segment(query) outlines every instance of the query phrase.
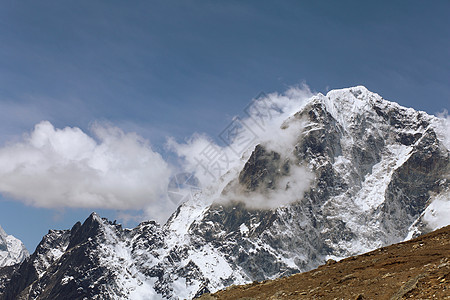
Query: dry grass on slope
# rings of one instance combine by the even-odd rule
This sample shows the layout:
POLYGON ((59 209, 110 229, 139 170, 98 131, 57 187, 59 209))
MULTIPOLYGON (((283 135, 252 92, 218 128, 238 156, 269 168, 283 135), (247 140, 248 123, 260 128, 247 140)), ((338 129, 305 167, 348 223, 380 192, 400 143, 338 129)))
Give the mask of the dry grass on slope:
POLYGON ((235 300, 266 299, 450 299, 450 226, 441 229, 409 241, 389 246, 361 255, 345 259, 338 262, 330 262, 314 270, 288 277, 240 286, 233 286, 213 294, 202 295, 201 300, 220 300, 231 299, 235 300))

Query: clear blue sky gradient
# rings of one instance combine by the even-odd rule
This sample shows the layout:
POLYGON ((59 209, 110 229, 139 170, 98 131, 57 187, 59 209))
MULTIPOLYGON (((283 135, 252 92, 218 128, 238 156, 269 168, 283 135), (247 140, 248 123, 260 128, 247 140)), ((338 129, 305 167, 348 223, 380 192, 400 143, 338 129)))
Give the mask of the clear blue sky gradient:
MULTIPOLYGON (((388 99, 432 114, 448 109, 450 100, 450 1, 305 1, 59 1, 0 1, 0 103, 12 110, 0 114, 0 143, 4 144, 31 130, 38 121, 49 120, 57 127, 74 126, 87 130, 94 120, 107 121, 127 131, 135 131, 150 141, 154 149, 164 155, 164 145, 167 135, 181 140, 196 132, 204 132, 214 137, 225 127, 233 115, 240 114, 248 102, 261 92, 282 92, 289 86, 305 82, 315 91, 324 93, 330 89, 362 85, 388 99)), ((0 223, 7 232, 23 240, 31 252, 48 229, 70 228, 77 220, 84 220, 91 210, 74 209, 59 211, 31 208, 3 197, 0 203, 0 223)), ((99 211, 103 215, 114 219, 116 211, 99 211)))

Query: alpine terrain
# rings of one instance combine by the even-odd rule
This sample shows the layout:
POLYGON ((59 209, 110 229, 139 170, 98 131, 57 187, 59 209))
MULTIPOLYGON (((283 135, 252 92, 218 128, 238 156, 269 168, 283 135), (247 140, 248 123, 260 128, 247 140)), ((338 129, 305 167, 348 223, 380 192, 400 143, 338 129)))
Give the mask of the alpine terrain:
POLYGON ((450 299, 450 225, 443 228, 408 241, 381 248, 368 253, 344 259, 338 262, 330 260, 324 265, 311 271, 297 274, 287 277, 261 282, 255 282, 246 285, 229 287, 212 295, 206 293, 199 298, 203 300, 227 300, 244 299, 248 300, 283 299, 421 299, 450 299))
POLYGON ((20 263, 29 256, 29 254, 22 242, 13 236, 6 233, 0 225, 0 267, 11 266, 20 263))
POLYGON ((229 286, 285 276, 314 269, 331 259, 338 260, 419 236, 450 223, 450 178, 449 149, 444 120, 388 101, 361 86, 316 95, 298 107, 298 111, 283 122, 280 131, 290 133, 283 143, 266 142, 256 145, 240 166, 230 170, 213 186, 204 189, 179 207, 163 226, 153 221, 144 222, 132 229, 126 229, 93 213, 83 224, 77 223, 69 230, 52 230, 44 237, 34 253, 5 277, 0 288, 0 299, 188 299, 229 286))
POLYGON ((22 262, 30 255, 22 242, 13 236, 6 233, 0 225, 0 292, 4 287, 4 283, 10 275, 19 265, 22 262))

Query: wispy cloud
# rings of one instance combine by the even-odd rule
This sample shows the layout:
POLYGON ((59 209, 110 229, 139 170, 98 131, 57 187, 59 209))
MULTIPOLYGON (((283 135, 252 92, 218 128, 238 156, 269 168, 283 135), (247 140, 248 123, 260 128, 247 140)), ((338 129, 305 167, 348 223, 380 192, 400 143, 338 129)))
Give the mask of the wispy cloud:
POLYGON ((437 114, 437 115, 440 119, 437 128, 437 133, 440 137, 447 149, 450 150, 450 116, 447 110, 445 110, 442 112, 437 114))
POLYGON ((21 138, 23 133, 27 131, 42 120, 48 120, 53 123, 74 124, 87 124, 94 118, 91 111, 78 99, 73 98, 69 99, 57 99, 46 97, 27 95, 21 95, 21 97, 15 98, 8 98, 2 97, 0 100, 0 145, 12 141, 17 141, 21 138))
POLYGON ((215 140, 222 141, 222 146, 213 139, 203 134, 195 134, 181 144, 172 139, 168 139, 167 146, 182 159, 182 169, 194 173, 203 186, 215 185, 221 176, 231 171, 239 172, 250 156, 255 146, 260 143, 269 151, 274 151, 280 154, 283 158, 291 161, 290 173, 286 177, 281 179, 272 192, 259 190, 251 193, 243 193, 236 187, 228 191, 227 196, 218 201, 227 201, 231 200, 243 202, 252 208, 269 209, 290 203, 299 199, 309 186, 312 176, 304 167, 296 165, 292 156, 292 152, 303 127, 302 120, 287 120, 301 109, 313 94, 307 85, 303 85, 296 87, 292 87, 282 94, 274 93, 268 94, 256 99, 248 106, 243 109, 242 116, 235 117, 232 121, 218 136, 215 140))

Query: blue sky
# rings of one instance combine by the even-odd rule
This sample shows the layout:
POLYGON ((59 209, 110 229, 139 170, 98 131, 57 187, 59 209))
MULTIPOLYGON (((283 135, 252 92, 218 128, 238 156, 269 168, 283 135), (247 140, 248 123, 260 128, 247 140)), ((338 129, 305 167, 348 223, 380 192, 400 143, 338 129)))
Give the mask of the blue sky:
MULTIPOLYGON (((127 132, 136 132, 150 143, 152 149, 167 160, 171 158, 164 146, 169 136, 181 142, 197 131, 215 138, 236 114, 240 114, 249 101, 261 92, 283 92, 291 86, 305 82, 314 91, 325 93, 329 89, 363 85, 387 99, 434 114, 449 108, 450 90, 450 3, 446 1, 314 1, 94 1, 2 1, 0 13, 0 144, 4 146, 21 140, 24 133, 31 132, 36 124, 46 119, 57 128, 76 127, 88 133, 95 122, 110 124, 127 132)), ((78 220, 84 220, 93 208, 36 208, 3 194, 0 209, 0 223, 7 232, 23 240, 32 252, 46 230, 69 228, 78 220)), ((114 219, 118 214, 117 209, 97 209, 101 215, 114 219)))

